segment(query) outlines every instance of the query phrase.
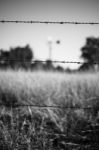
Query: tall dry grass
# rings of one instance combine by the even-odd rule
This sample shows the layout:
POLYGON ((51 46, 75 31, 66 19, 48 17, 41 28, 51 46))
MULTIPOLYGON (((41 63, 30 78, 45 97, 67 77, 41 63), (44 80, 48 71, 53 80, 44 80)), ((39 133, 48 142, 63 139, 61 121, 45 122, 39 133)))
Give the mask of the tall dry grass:
MULTIPOLYGON (((48 133, 51 127, 53 131, 54 130, 57 130, 57 132, 67 133, 67 131, 70 135, 72 133, 77 129, 81 129, 89 123, 97 123, 99 119, 99 73, 80 73, 72 74, 62 73, 44 72, 40 71, 36 72, 32 72, 30 71, 26 72, 21 70, 17 71, 8 70, 6 71, 0 71, 0 103, 6 105, 10 107, 12 103, 19 104, 24 104, 41 105, 39 106, 45 105, 52 106, 73 107, 77 107, 77 109, 67 108, 69 109, 50 108, 28 107, 20 107, 19 114, 18 116, 27 115, 32 115, 33 118, 37 117, 37 116, 41 118, 40 120, 40 124, 38 125, 40 128, 40 132, 44 133, 47 127, 48 133), (81 109, 83 108, 87 108, 88 107, 93 107, 90 109, 81 109), (50 120, 49 126, 47 125, 49 121, 50 120), (53 123, 52 125, 50 124, 53 123)), ((6 114, 8 115, 12 113, 14 114, 14 108, 13 111, 12 111, 6 107, 2 106, 0 110, 1 114, 1 116, 6 114)), ((36 129, 34 129, 34 124, 30 124, 31 130, 35 130, 35 137, 37 134, 36 129)), ((26 122, 25 118, 22 123, 26 122)))

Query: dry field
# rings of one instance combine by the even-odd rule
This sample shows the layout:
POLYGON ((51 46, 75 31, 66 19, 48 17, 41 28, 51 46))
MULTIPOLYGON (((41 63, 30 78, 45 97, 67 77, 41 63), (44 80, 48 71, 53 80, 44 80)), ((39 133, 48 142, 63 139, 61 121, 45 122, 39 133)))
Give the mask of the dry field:
POLYGON ((85 150, 86 149, 91 149, 92 145, 91 144, 98 141, 99 136, 94 133, 94 137, 92 133, 85 133, 89 130, 97 126, 99 122, 99 73, 82 73, 70 74, 64 73, 42 72, 43 71, 33 72, 30 71, 26 72, 21 70, 17 71, 8 70, 6 71, 0 71, 0 105, 1 103, 0 112, 0 145, 1 149, 18 150, 49 150, 53 150, 57 149, 62 150, 66 149, 69 150, 77 150, 81 148, 85 150), (50 107, 37 107, 23 106, 23 105, 50 106, 54 106, 56 108, 50 107), (15 107, 15 105, 22 105, 19 107, 15 107), (58 109, 56 106, 59 106, 58 109), (93 136, 95 139, 94 141, 93 136))

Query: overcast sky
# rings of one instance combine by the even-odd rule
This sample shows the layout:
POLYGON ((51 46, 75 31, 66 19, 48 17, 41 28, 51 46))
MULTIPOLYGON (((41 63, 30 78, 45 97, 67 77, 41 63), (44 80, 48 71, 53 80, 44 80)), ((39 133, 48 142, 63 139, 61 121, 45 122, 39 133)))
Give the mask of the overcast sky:
MULTIPOLYGON (((80 57, 81 53, 80 51, 81 47, 85 44, 85 39, 90 36, 99 37, 99 26, 97 25, 91 26, 93 25, 66 25, 68 24, 60 25, 56 25, 48 24, 50 25, 42 24, 1 24, 0 22, 0 49, 2 48, 6 50, 7 50, 11 47, 20 46, 24 46, 27 44, 29 44, 33 50, 35 58, 36 59, 41 59, 45 60, 48 59, 49 53, 48 41, 49 37, 52 39, 52 59, 55 60, 80 61, 80 57), (61 41, 60 45, 56 43, 57 39, 61 41)), ((51 21, 88 21, 99 22, 99 1, 97 0, 1 0, 0 3, 0 20, 30 20, 51 21)), ((70 68, 76 67, 79 65, 68 64, 67 66, 72 67, 70 68)))

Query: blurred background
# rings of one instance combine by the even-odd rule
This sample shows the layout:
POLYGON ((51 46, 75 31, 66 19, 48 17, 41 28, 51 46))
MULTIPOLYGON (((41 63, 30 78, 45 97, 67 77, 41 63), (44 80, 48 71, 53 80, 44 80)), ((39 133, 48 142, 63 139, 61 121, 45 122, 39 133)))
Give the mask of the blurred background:
MULTIPOLYGON (((81 49, 85 44, 86 46, 86 38, 90 37, 92 38, 93 37, 97 39, 99 36, 99 29, 98 25, 79 25, 61 24, 63 25, 57 24, 0 24, 0 49, 4 51, 9 51, 17 47, 24 47, 28 44, 30 46, 33 53, 33 60, 54 60, 77 61, 83 61, 80 56, 82 55, 81 49)), ((61 0, 46 0, 27 0, 29 1, 23 0, 16 0, 18 1, 12 0, 1 0, 0 3, 0 20, 25 20, 48 21, 72 21, 91 22, 89 21, 97 22, 99 19, 99 11, 98 7, 99 5, 99 1, 95 0, 61 0)), ((81 66, 77 64, 56 64, 61 66, 64 68, 77 69, 81 66)))

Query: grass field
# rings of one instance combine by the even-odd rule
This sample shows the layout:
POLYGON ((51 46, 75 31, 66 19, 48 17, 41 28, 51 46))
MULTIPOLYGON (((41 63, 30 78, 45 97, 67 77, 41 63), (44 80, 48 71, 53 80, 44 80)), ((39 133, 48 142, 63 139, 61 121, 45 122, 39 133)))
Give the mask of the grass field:
POLYGON ((48 149, 51 150, 51 148, 54 150, 55 148, 60 150, 62 145, 65 149, 70 150, 64 144, 60 143, 60 145, 56 142, 64 137, 57 136, 58 133, 65 134, 65 142, 67 136, 74 138, 73 144, 78 138, 78 142, 81 137, 75 134, 79 133, 87 127, 91 125, 99 123, 99 73, 82 73, 70 74, 64 73, 42 72, 43 71, 33 72, 29 71, 27 72, 19 70, 20 71, 14 71, 9 70, 5 71, 0 71, 0 104, 3 104, 0 109, 0 133, 1 137, 0 147, 7 149, 23 149, 29 150, 33 149, 35 150, 40 149, 44 150, 48 149), (10 107, 14 104, 27 104, 45 106, 45 105, 50 106, 54 106, 67 107, 69 108, 56 108, 46 107, 42 108, 36 107, 27 107, 22 106, 17 108, 10 107))

